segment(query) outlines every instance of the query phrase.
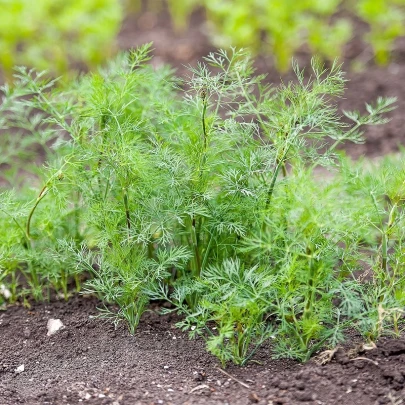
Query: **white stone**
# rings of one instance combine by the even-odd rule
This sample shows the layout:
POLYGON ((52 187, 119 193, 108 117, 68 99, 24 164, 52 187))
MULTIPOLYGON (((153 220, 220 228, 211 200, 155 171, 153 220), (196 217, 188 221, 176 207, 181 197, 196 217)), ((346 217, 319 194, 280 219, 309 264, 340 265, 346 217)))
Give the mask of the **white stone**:
POLYGON ((48 333, 47 331, 47 336, 50 336, 54 334, 58 331, 64 328, 64 326, 60 319, 49 319, 47 325, 48 333))
POLYGON ((9 299, 10 298, 12 294, 11 294, 10 290, 7 289, 4 284, 1 284, 0 287, 0 294, 4 296, 5 299, 9 299))
POLYGON ((14 370, 15 372, 15 373, 19 374, 23 372, 24 372, 25 368, 24 364, 23 364, 19 366, 14 370))

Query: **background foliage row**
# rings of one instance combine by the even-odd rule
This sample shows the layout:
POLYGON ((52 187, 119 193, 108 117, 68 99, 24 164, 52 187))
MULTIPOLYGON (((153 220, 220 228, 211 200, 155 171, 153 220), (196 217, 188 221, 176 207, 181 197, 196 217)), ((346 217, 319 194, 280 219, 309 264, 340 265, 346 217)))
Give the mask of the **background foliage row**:
POLYGON ((273 355, 306 360, 321 347, 339 343, 348 328, 357 328, 367 340, 375 340, 383 333, 400 333, 404 293, 404 212, 405 180, 404 161, 388 160, 375 169, 353 164, 335 150, 344 141, 362 142, 362 127, 386 122, 382 115, 392 108, 393 99, 381 99, 367 107, 367 115, 345 111, 346 120, 342 120, 336 108, 336 97, 343 94, 345 79, 336 63, 328 72, 314 59, 310 79, 296 65, 297 82, 274 88, 265 83, 264 76, 255 76, 249 56, 243 51, 219 52, 208 56, 203 64, 190 70, 190 79, 185 82, 175 77, 168 66, 155 70, 148 64, 149 45, 122 56, 106 68, 67 85, 46 79, 45 75, 19 68, 14 87, 5 86, 0 111, 3 191, 0 195, 0 280, 2 297, 10 302, 48 299, 55 292, 68 299, 73 287, 96 294, 104 304, 99 314, 116 322, 124 320, 133 334, 150 300, 165 300, 183 317, 178 326, 206 339, 208 349, 224 362, 246 363, 264 343, 270 341, 273 355), (38 173, 34 159, 40 149, 48 164, 38 173), (321 166, 326 179, 321 181, 317 175, 321 166))
POLYGON ((348 43, 354 34, 354 17, 368 24, 369 28, 363 39, 372 47, 377 63, 387 63, 396 38, 404 35, 405 19, 405 0, 308 0, 304 1, 284 0, 228 0, 220 2, 209 0, 169 0, 165 2, 130 0, 76 0, 67 2, 51 0, 32 1, 26 0, 0 0, 2 19, 0 27, 0 65, 6 77, 11 80, 12 67, 17 64, 63 72, 72 67, 94 67, 109 57, 114 50, 114 43, 126 12, 139 10, 143 3, 152 12, 158 12, 166 3, 177 29, 184 29, 192 12, 201 8, 205 10, 208 32, 215 45, 226 48, 233 46, 243 47, 274 56, 278 69, 285 70, 289 67, 291 56, 305 43, 312 53, 331 60, 342 54, 344 45, 348 43))
POLYGON ((307 44, 312 54, 321 55, 330 61, 342 54, 344 45, 348 43, 354 34, 354 23, 353 16, 368 24, 369 29, 362 37, 371 46, 377 62, 383 64, 387 63, 394 45, 394 39, 405 34, 405 0, 308 0, 304 1, 284 0, 227 0, 219 3, 214 0, 168 0, 169 8, 176 24, 180 27, 184 27, 191 12, 202 5, 206 11, 209 33, 215 44, 221 47, 237 46, 248 47, 274 56, 279 70, 289 69, 291 56, 303 45, 307 44))
POLYGON ((41 0, 37 1, 23 0, 0 0, 1 17, 0 32, 0 63, 3 74, 9 81, 12 77, 12 71, 15 65, 24 65, 34 67, 38 69, 48 69, 58 73, 66 71, 74 66, 82 68, 87 67, 94 68, 111 56, 114 49, 115 38, 120 28, 123 17, 122 3, 117 0, 73 0, 69 1, 55 0, 41 0))

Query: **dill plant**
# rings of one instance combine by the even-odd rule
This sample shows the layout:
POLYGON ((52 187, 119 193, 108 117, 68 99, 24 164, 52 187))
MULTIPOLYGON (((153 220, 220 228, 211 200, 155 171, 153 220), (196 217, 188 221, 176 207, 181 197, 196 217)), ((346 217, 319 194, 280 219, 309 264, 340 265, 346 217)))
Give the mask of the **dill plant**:
POLYGON ((17 68, 13 86, 6 85, 2 86, 2 100, 0 106, 1 153, 0 196, 0 216, 2 225, 0 235, 0 277, 10 290, 12 303, 21 297, 28 306, 28 296, 38 300, 49 299, 52 290, 59 292, 67 299, 70 280, 74 277, 77 289, 80 289, 80 277, 72 272, 67 263, 68 259, 59 247, 61 241, 67 238, 76 240, 79 244, 81 237, 79 227, 79 196, 74 192, 68 179, 63 173, 70 149, 64 141, 66 125, 65 119, 69 111, 69 100, 65 97, 60 99, 55 88, 56 81, 48 78, 44 72, 36 72, 21 68, 17 68))
MULTIPOLYGON (((397 157, 390 156, 385 158, 381 162, 366 165, 362 164, 344 171, 345 185, 351 194, 358 196, 367 215, 362 216, 369 229, 369 234, 362 243, 362 248, 365 253, 362 257, 365 276, 354 289, 354 297, 349 299, 362 309, 357 328, 369 340, 374 341, 382 335, 387 333, 399 336, 402 330, 402 320, 404 301, 404 250, 403 246, 404 234, 404 205, 405 177, 403 156, 397 157)), ((357 275, 358 280, 363 278, 357 275)))
MULTIPOLYGON (((382 190, 377 199, 364 201, 366 181, 335 149, 343 141, 362 142, 362 126, 385 123, 383 115, 392 108, 393 99, 378 99, 375 105, 367 105, 367 115, 344 111, 351 124, 340 118, 335 99, 343 94, 345 79, 337 63, 327 71, 314 59, 308 76, 294 64, 297 81, 274 88, 265 83, 265 76, 255 76, 251 60, 244 50, 213 53, 191 70, 189 79, 179 80, 168 67, 155 69, 146 62, 150 59, 150 45, 145 45, 130 53, 122 55, 104 69, 81 77, 68 87, 43 91, 34 86, 35 76, 23 73, 33 96, 20 102, 45 113, 44 123, 56 140, 57 152, 35 198, 10 209, 14 197, 9 193, 3 195, 2 212, 15 227, 7 246, 19 246, 22 256, 3 248, 0 261, 9 260, 2 278, 12 280, 20 263, 25 261, 32 294, 48 283, 67 294, 67 280, 86 276, 85 291, 96 294, 105 304, 99 315, 117 322, 124 320, 133 334, 150 300, 161 299, 168 301, 183 317, 178 326, 206 340, 208 349, 223 362, 245 364, 270 337, 274 356, 306 360, 322 346, 338 344, 348 326, 356 326, 374 339, 386 325, 374 333, 366 323, 371 304, 378 301, 356 275, 365 256, 363 247, 365 243, 373 250, 375 282, 385 286, 402 285, 401 236, 397 214, 401 212, 402 191, 397 181, 391 194, 382 190), (328 181, 320 181, 316 176, 319 165, 332 174, 328 181), (44 242, 49 243, 42 265, 37 256, 44 242), (394 276, 395 282, 384 281, 379 273, 394 276), (394 247, 393 231, 396 226, 398 244, 394 247), (390 195, 388 206, 384 206, 382 196, 390 195), (57 217, 53 210, 60 206, 63 214, 57 217), (396 253, 391 258, 391 245, 396 253)), ((400 289, 389 287, 389 295, 395 303, 383 309, 392 315, 400 289)), ((377 177, 376 184, 385 182, 377 177)))

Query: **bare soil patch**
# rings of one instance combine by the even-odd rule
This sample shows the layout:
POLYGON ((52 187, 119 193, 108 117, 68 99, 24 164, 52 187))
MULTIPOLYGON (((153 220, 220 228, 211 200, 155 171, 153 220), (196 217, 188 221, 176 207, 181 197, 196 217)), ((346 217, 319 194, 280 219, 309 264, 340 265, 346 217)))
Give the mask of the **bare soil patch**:
POLYGON ((173 316, 161 316, 156 313, 157 306, 151 307, 151 311, 146 313, 135 336, 130 336, 123 324, 116 328, 103 320, 90 318, 96 313, 97 300, 87 297, 77 297, 68 302, 57 301, 47 304, 38 304, 29 309, 18 306, 11 307, 0 314, 0 332, 2 339, 0 351, 0 403, 4 405, 25 404, 112 404, 116 405, 151 404, 262 404, 354 404, 359 405, 382 404, 400 404, 405 395, 404 385, 405 369, 405 339, 382 339, 373 350, 361 352, 353 346, 339 350, 331 362, 323 366, 313 361, 303 365, 289 360, 271 360, 268 349, 263 349, 247 367, 229 366, 223 374, 217 360, 206 352, 203 339, 189 340, 187 335, 175 328, 173 316), (52 336, 47 336, 47 323, 50 318, 60 319, 66 327, 52 336), (24 372, 15 371, 24 364, 24 372))

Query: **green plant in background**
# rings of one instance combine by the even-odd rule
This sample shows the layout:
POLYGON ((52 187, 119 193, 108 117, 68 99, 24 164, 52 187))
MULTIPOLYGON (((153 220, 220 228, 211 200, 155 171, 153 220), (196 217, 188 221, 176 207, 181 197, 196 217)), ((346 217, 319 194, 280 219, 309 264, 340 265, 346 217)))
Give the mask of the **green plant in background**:
POLYGON ((315 0, 298 2, 291 0, 287 1, 275 0, 264 2, 257 0, 253 0, 245 2, 231 0, 223 2, 219 5, 215 1, 207 0, 204 3, 207 10, 207 17, 214 34, 214 42, 221 46, 243 46, 274 55, 278 68, 284 70, 289 68, 291 58, 297 49, 304 44, 308 43, 312 51, 332 60, 342 52, 342 46, 351 38, 351 26, 348 20, 344 18, 339 18, 332 23, 329 18, 336 12, 339 5, 339 0, 322 1, 315 0))
POLYGON ((14 299, 46 299, 55 290, 68 298, 70 283, 88 277, 83 290, 96 294, 104 303, 99 315, 117 323, 123 319, 133 334, 151 298, 167 300, 183 318, 178 327, 206 340, 208 350, 225 364, 229 361, 244 365, 269 338, 274 356, 306 360, 319 348, 342 341, 346 327, 358 327, 367 338, 374 339, 391 328, 398 333, 402 301, 403 268, 402 225, 403 172, 394 165, 367 174, 336 153, 336 147, 344 141, 362 142, 362 126, 385 123, 384 114, 392 109, 393 99, 378 99, 374 105, 367 105, 367 114, 344 112, 353 123, 342 122, 334 100, 343 94, 344 76, 337 64, 327 72, 317 60, 312 61, 312 76, 308 80, 294 63, 297 81, 274 88, 264 83, 264 76, 255 76, 251 60, 244 50, 213 53, 195 68, 190 68, 191 77, 185 81, 177 79, 169 67, 154 69, 149 65, 150 44, 118 57, 110 65, 61 88, 33 73, 20 68, 15 90, 8 89, 2 105, 2 126, 10 133, 20 130, 32 137, 28 144, 45 131, 48 163, 35 190, 5 191, 0 198, 0 216, 7 228, 0 228, 0 282, 14 299), (358 278, 362 262, 367 263, 374 285, 358 278), (321 182, 313 172, 320 166, 332 173, 328 181, 321 182), (36 125, 32 124, 32 113, 42 114, 36 125), (393 179, 389 187, 385 185, 387 176, 393 179), (371 317, 378 320, 373 325, 366 321, 371 317))
POLYGON ((111 55, 122 18, 121 3, 117 0, 75 0, 71 1, 51 0, 42 0, 34 2, 27 0, 0 0, 2 20, 0 27, 0 67, 7 79, 11 79, 12 68, 16 65, 25 65, 41 69, 47 69, 55 73, 65 72, 70 66, 83 65, 94 68, 111 55))
MULTIPOLYGON (((290 65, 290 59, 298 49, 304 45, 309 46, 312 54, 317 54, 331 61, 342 54, 344 45, 349 42, 353 34, 353 21, 350 14, 369 24, 369 31, 365 34, 363 39, 372 46, 376 61, 382 64, 388 63, 395 39, 404 34, 405 20, 405 0, 308 0, 304 1, 284 0, 225 0, 220 2, 213 0, 198 1, 194 0, 167 0, 167 4, 175 26, 180 29, 185 28, 188 18, 194 10, 202 8, 206 11, 208 31, 215 45, 226 48, 230 46, 247 47, 257 52, 263 52, 274 56, 277 67, 281 70, 287 70, 290 65)), ((164 1, 160 2, 147 2, 151 9, 156 10, 156 3, 163 7, 164 1)))
POLYGON ((370 25, 371 29, 365 36, 366 41, 370 43, 374 51, 376 61, 381 64, 385 64, 389 62, 390 56, 395 39, 405 34, 405 0, 362 0, 355 2, 356 14, 370 25))

